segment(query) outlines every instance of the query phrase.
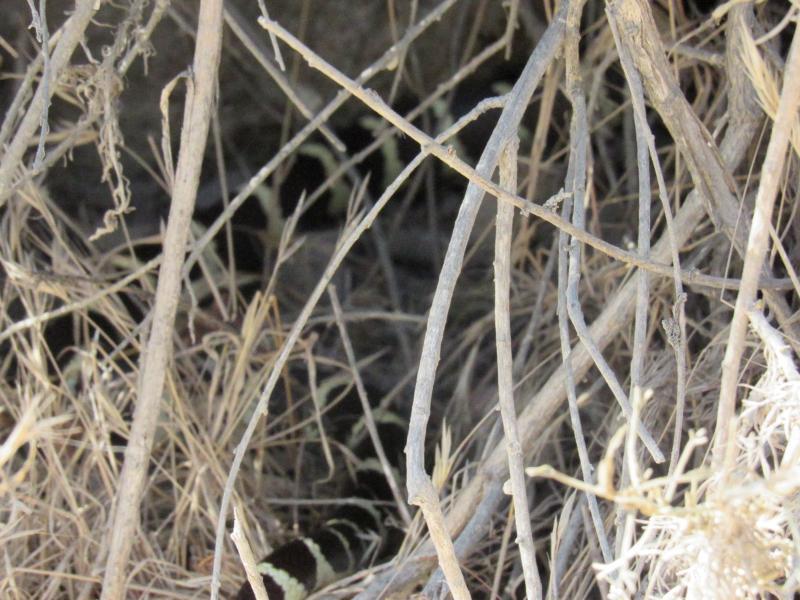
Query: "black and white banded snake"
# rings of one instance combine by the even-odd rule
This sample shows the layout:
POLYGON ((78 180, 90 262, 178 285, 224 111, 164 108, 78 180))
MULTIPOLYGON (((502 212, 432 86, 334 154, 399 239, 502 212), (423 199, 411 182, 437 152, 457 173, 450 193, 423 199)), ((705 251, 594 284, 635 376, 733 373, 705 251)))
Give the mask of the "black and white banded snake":
MULTIPOLYGON (((304 536, 296 538, 278 547, 256 565, 270 600, 302 600, 312 592, 344 577, 365 565, 369 559, 393 549, 402 533, 396 528, 387 524, 390 514, 391 490, 375 454, 371 439, 364 433, 352 447, 353 454, 361 459, 356 467, 353 480, 346 490, 346 496, 364 501, 340 504, 320 527, 304 536)), ((405 439, 405 423, 393 413, 376 414, 376 424, 381 441, 389 455, 398 454, 405 439)), ((255 594, 248 583, 243 583, 236 600, 255 600, 255 594)))

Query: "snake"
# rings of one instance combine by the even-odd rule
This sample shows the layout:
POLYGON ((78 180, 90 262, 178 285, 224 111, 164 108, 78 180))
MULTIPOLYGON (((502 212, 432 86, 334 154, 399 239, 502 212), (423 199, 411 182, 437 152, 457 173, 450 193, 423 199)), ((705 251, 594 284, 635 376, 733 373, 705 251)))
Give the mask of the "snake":
MULTIPOLYGON (((391 524, 391 490, 381 465, 376 457, 373 442, 364 430, 363 419, 354 425, 350 444, 354 456, 359 458, 352 479, 341 495, 351 500, 340 504, 319 527, 276 548, 256 565, 270 600, 303 600, 311 593, 340 579, 369 564, 370 559, 387 555, 397 543, 401 531, 391 524)), ((400 417, 388 412, 377 412, 374 416, 379 438, 388 457, 399 453, 405 438, 405 424, 400 417)), ((238 592, 237 600, 255 600, 255 595, 249 583, 245 581, 238 592)))

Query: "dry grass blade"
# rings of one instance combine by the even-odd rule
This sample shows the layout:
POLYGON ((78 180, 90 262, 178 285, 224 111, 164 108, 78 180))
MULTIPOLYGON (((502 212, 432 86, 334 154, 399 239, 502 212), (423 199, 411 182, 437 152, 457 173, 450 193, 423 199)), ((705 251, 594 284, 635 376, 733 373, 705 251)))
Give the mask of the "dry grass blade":
POLYGON ((243 583, 277 571, 259 560, 334 531, 329 523, 357 506, 380 518, 391 542, 383 547, 365 527, 365 555, 348 557, 347 575, 330 584, 331 570, 314 558, 327 588, 310 590, 286 574, 281 582, 310 598, 584 599, 791 598, 798 593, 800 413, 798 261, 800 242, 797 2, 723 2, 715 11, 698 0, 570 2, 275 0, 38 1, 6 0, 0 22, 0 452, 0 599, 234 598, 243 583))

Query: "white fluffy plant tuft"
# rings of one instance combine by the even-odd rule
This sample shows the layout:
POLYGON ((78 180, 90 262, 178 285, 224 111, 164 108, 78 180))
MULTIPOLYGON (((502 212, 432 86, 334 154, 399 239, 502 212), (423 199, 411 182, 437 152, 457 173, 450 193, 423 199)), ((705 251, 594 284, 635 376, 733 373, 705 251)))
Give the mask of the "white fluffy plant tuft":
MULTIPOLYGON (((800 374, 778 332, 771 327, 761 313, 749 314, 753 329, 762 342, 766 366, 763 375, 749 391, 735 423, 736 443, 720 468, 711 468, 709 458, 697 468, 687 469, 696 451, 709 443, 705 430, 690 431, 682 453, 670 476, 651 478, 649 470, 642 473, 636 463, 635 437, 626 425, 613 436, 597 471, 597 485, 590 485, 543 465, 525 470, 531 476, 547 477, 611 501, 625 511, 621 542, 614 561, 594 564, 598 579, 606 584, 610 600, 656 599, 709 600, 792 598, 800 586, 800 374), (614 486, 615 455, 624 445, 630 485, 619 489, 614 486)), ((635 420, 648 393, 634 394, 635 420)))
MULTIPOLYGON (((665 502, 640 522, 642 534, 636 543, 630 544, 613 564, 596 565, 599 578, 608 582, 610 598, 715 599, 791 598, 799 588, 800 476, 800 374, 779 334, 759 311, 749 314, 751 325, 762 343, 766 366, 765 372, 749 391, 736 420, 736 447, 719 471, 704 467, 683 475, 678 468, 673 476, 689 482, 680 507, 665 502)), ((698 437, 691 436, 687 446, 697 445, 698 437)))

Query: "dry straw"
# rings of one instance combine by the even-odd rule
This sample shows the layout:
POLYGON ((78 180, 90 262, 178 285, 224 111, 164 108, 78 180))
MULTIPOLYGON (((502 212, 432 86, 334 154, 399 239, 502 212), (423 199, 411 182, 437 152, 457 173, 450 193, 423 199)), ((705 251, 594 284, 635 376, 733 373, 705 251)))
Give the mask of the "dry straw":
MULTIPOLYGON (((3 5, 22 25, 10 35, 1 22, 0 283, 0 597, 5 599, 192 598, 233 595, 245 576, 242 566, 326 516, 330 504, 365 501, 336 495, 358 459, 336 429, 339 408, 358 393, 358 411, 414 408, 408 441, 410 475, 391 486, 407 536, 396 558, 336 582, 328 592, 362 599, 440 596, 444 587, 465 598, 789 598, 797 592, 800 506, 800 378, 798 374, 797 177, 800 136, 796 103, 798 52, 781 54, 795 36, 798 2, 726 2, 713 16, 698 13, 693 3, 616 0, 605 2, 324 2, 260 3, 181 0, 119 3, 79 0, 70 15, 44 14, 45 1, 3 5), (311 156, 324 157, 324 182, 310 181, 293 211, 277 214, 294 200, 280 180, 311 156), (305 227, 329 189, 351 198, 325 231, 305 227), (371 53, 347 70, 341 65, 360 50, 327 39, 357 30, 365 19, 371 53), (372 138, 357 152, 342 140, 342 131, 365 114, 372 138), (198 177, 220 196, 192 217, 198 177), (393 158, 380 177, 364 165, 382 153, 393 158), (243 246, 255 248, 257 267, 239 262, 243 246), (335 31, 321 16, 347 18, 348 31, 335 31), (252 209, 271 223, 263 229, 241 215, 252 209), (146 212, 160 199, 171 202, 173 214, 146 212), (513 85, 494 86, 498 65, 513 85)), ((396 458, 381 450, 384 470, 396 458)))

